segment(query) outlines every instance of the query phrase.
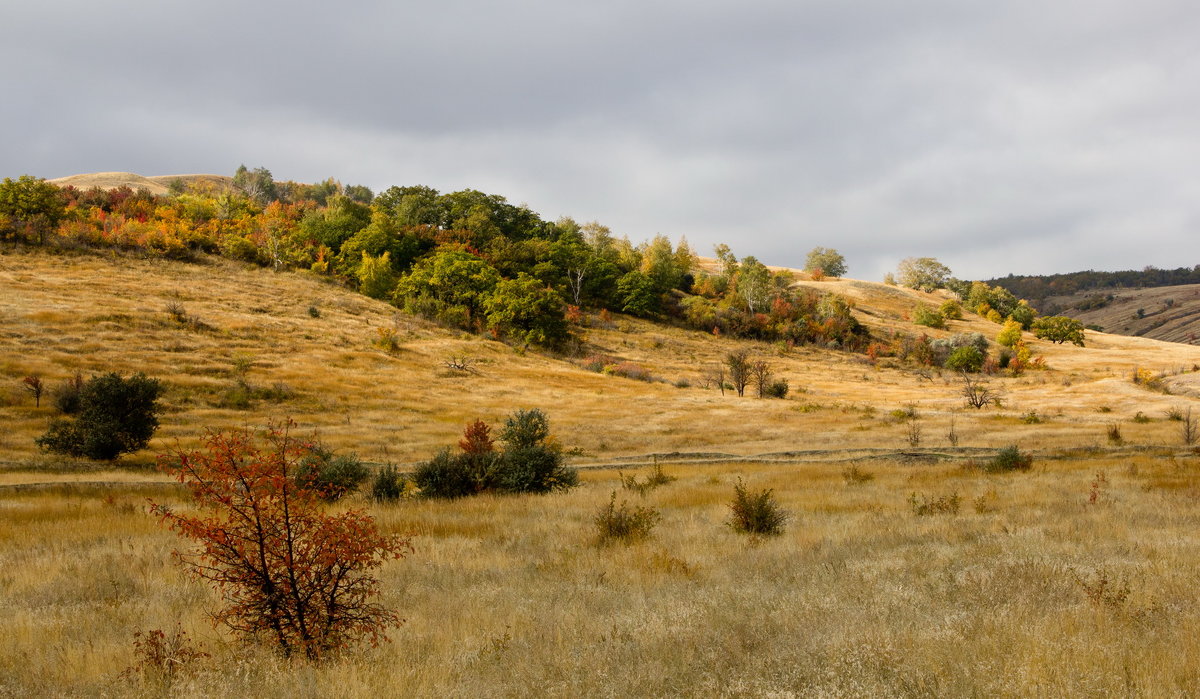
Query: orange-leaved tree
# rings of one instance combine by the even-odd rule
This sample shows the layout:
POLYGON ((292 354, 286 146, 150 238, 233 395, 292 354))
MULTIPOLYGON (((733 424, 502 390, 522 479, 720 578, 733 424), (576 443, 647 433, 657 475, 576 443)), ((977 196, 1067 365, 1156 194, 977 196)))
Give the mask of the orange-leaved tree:
POLYGON ((200 451, 177 451, 160 458, 160 466, 188 486, 200 511, 194 515, 178 512, 165 505, 152 503, 152 511, 182 536, 195 540, 199 548, 174 554, 199 578, 214 584, 225 604, 213 614, 214 620, 247 637, 268 639, 286 656, 301 654, 313 660, 364 639, 374 645, 386 639, 385 628, 401 623, 397 614, 373 601, 380 585, 371 572, 389 558, 399 558, 411 551, 409 538, 380 535, 372 518, 360 511, 325 513, 318 492, 304 487, 296 477, 299 461, 313 446, 288 434, 294 424, 290 421, 268 427, 262 447, 249 431, 209 432, 200 451))

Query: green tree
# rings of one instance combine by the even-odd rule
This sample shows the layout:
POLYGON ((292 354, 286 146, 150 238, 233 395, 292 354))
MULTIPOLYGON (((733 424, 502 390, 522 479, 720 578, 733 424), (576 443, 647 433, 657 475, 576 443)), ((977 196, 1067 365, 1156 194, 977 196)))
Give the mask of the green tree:
POLYGON ((359 289, 363 294, 376 299, 386 300, 393 294, 397 281, 396 275, 393 270, 389 252, 384 252, 380 257, 373 257, 363 251, 361 262, 356 272, 359 283, 359 289))
POLYGON ((1031 326, 1036 338, 1045 339, 1057 344, 1070 342, 1078 346, 1084 346, 1084 326, 1082 322, 1065 316, 1050 316, 1036 319, 1031 326))
POLYGON ((49 451, 99 460, 113 460, 121 454, 136 451, 146 446, 158 427, 157 415, 161 409, 158 399, 165 389, 160 382, 138 373, 126 379, 116 373, 93 377, 82 385, 78 399, 78 410, 74 419, 58 419, 53 421, 45 434, 35 441, 49 451))
POLYGON ((831 248, 815 247, 808 254, 804 268, 806 272, 813 272, 819 270, 827 276, 834 277, 843 277, 847 270, 845 259, 837 250, 831 248))
POLYGON ((516 279, 500 281, 484 303, 487 324, 517 342, 546 346, 558 346, 568 337, 567 324, 564 317, 565 303, 558 292, 525 273, 521 273, 516 279))
POLYGON ((482 312, 484 303, 501 278, 495 268, 477 256, 458 250, 445 250, 419 261, 397 284, 394 298, 397 304, 410 304, 421 298, 431 299, 440 307, 459 306, 471 316, 476 316, 482 312))
POLYGON ((48 233, 52 232, 65 215, 67 201, 58 187, 44 180, 23 174, 16 181, 6 177, 0 184, 0 239, 12 239, 23 238, 31 242, 41 244, 48 233))
POLYGON ((262 166, 251 171, 243 163, 236 171, 232 181, 233 186, 251 199, 264 206, 277 198, 277 188, 271 172, 262 166))
POLYGON ((950 269, 932 257, 909 257, 899 263, 897 272, 899 283, 903 286, 928 292, 935 290, 944 286, 951 273, 950 269))
POLYGON ((627 273, 620 278, 617 283, 617 295, 618 301, 621 305, 621 311, 642 317, 649 317, 654 315, 658 312, 660 304, 659 297, 652 279, 644 273, 635 270, 627 273))
POLYGON ((743 302, 750 313, 764 312, 769 304, 772 287, 772 275, 767 267, 752 256, 746 256, 739 267, 735 280, 737 295, 743 302))
POLYGON ((1023 329, 1027 330, 1031 328, 1033 323, 1036 318, 1036 312, 1025 300, 1021 300, 1014 306, 1009 315, 1009 318, 1018 322, 1023 329))

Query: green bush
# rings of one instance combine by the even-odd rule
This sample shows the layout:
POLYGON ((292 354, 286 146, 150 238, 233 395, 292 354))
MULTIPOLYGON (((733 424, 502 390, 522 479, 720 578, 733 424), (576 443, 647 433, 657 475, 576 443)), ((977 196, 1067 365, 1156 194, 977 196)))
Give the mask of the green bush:
POLYGON ((440 451, 431 459, 418 465, 413 474, 413 479, 422 496, 449 499, 467 496, 477 492, 477 485, 465 460, 454 454, 448 448, 440 451))
POLYGON ((735 486, 735 498, 729 505, 731 518, 726 522, 735 532, 748 534, 773 536, 781 533, 785 524, 790 517, 789 513, 780 506, 774 497, 771 489, 750 493, 739 478, 735 486))
POLYGON ((55 419, 45 434, 35 442, 49 451, 99 460, 113 460, 123 453, 129 453, 145 447, 159 426, 157 415, 161 408, 157 401, 165 389, 159 380, 149 378, 139 373, 126 379, 116 373, 93 377, 83 384, 78 394, 78 408, 75 419, 55 419))
POLYGON ((369 476, 369 470, 355 454, 337 454, 323 445, 314 445, 300 461, 297 473, 297 479, 301 484, 318 492, 321 498, 331 502, 339 499, 347 494, 356 490, 369 476))
POLYGON ((982 464, 982 470, 994 473, 998 472, 1027 471, 1032 467, 1032 456, 1028 454, 1022 454, 1016 445, 1001 448, 994 458, 982 464))
POLYGON ((394 465, 388 464, 377 473, 372 485, 372 498, 378 502, 394 502, 402 496, 405 488, 405 482, 399 471, 394 465))
POLYGON ((508 492, 522 492, 543 493, 558 490, 565 490, 578 485, 578 474, 576 470, 565 466, 560 451, 548 446, 539 444, 527 447, 505 449, 501 458, 501 464, 497 477, 497 485, 500 490, 508 492))
POLYGON ((914 307, 912 313, 912 320, 915 324, 940 329, 946 327, 945 319, 939 311, 927 305, 922 304, 914 307))
POLYGON ((789 391, 790 386, 786 379, 780 379, 765 385, 764 396, 770 398, 777 398, 782 399, 786 397, 789 391))
POLYGON ((609 503, 598 511, 594 519, 597 530, 597 539, 600 544, 619 542, 628 544, 646 538, 655 525, 660 521, 661 515, 651 507, 631 506, 623 501, 618 507, 616 499, 617 495, 614 490, 609 503))
POLYGON ((984 355, 980 350, 973 346, 964 346, 956 349, 948 356, 945 363, 945 367, 954 371, 977 372, 982 368, 984 361, 984 355))

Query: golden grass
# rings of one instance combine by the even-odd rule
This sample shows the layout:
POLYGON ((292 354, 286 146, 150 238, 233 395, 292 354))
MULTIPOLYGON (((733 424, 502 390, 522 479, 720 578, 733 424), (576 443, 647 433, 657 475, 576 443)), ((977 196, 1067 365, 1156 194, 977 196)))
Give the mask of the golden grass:
MULTIPOLYGON (((0 696, 130 694, 197 696, 545 696, 646 695, 728 696, 1196 694, 1200 689, 1195 590, 1200 574, 1196 521, 1200 466, 1165 411, 1189 406, 1200 348, 1090 333, 1086 349, 1030 342, 1052 370, 990 380, 1006 396, 1002 409, 964 409, 955 379, 841 353, 735 341, 620 317, 614 328, 586 328, 588 351, 642 364, 660 381, 641 382, 583 371, 570 359, 546 357, 429 324, 304 274, 272 272, 219 260, 192 266, 120 257, 19 254, 0 255, 0 597, 0 696), (178 543, 144 512, 145 497, 180 497, 151 467, 157 452, 194 445, 202 430, 257 425, 289 415, 333 445, 374 462, 413 463, 456 441, 464 424, 478 416, 494 422, 521 406, 545 409, 561 444, 582 448, 582 486, 569 494, 367 505, 386 531, 417 534, 415 554, 383 569, 384 600, 409 620, 384 647, 357 649, 315 668, 238 644, 204 622, 214 593, 184 577, 168 556, 178 543), (109 466, 38 454, 32 442, 55 414, 19 390, 20 377, 37 372, 54 387, 75 372, 142 371, 168 382, 162 428, 148 449, 109 466), (173 626, 177 621, 213 655, 171 688, 118 676, 133 662, 132 632, 173 626), (701 387, 706 368, 738 346, 769 360, 794 389, 788 400, 741 399, 701 387), (794 516, 783 536, 757 541, 738 536, 722 523, 738 476, 752 488, 771 488, 794 516), (596 548, 591 518, 615 489, 619 497, 659 508, 664 517, 646 543, 596 548), (1036 454, 1033 472, 992 477, 960 466, 1011 443, 1036 454), (296 395, 279 402, 253 400, 245 410, 227 404, 240 367, 252 386, 289 385, 296 395), (621 488, 618 477, 653 461, 680 479, 641 497, 621 488), (907 502, 910 496, 961 496, 959 514, 916 517, 907 502), (1170 396, 1131 383, 1135 368, 1169 373, 1170 396), (915 404, 923 443, 910 447, 909 426, 891 412, 915 404), (380 327, 395 328, 402 348, 390 355, 370 344, 380 327), (442 364, 453 354, 478 359, 479 375, 456 374, 442 364), (1130 587, 1128 597, 1098 592, 1100 579, 1130 587), (202 323, 179 324, 166 311, 172 302, 202 323), (1119 423, 1126 444, 1109 446, 1105 428, 1119 423), (851 466, 875 478, 857 483, 842 474, 851 466), (1108 481, 1088 505, 1097 471, 1108 481), (948 445, 952 423, 960 446, 948 445)), ((919 332, 901 318, 915 299, 940 297, 848 280, 813 283, 854 297, 863 322, 919 332)), ((971 316, 937 335, 976 330, 993 337, 998 326, 971 316)))
POLYGON ((0 694, 153 694, 164 687, 119 673, 133 663, 133 631, 181 626, 211 654, 168 690, 180 696, 456 696, 1001 695, 1193 694, 1200 690, 1200 649, 1194 591, 1200 568, 1195 531, 1196 490, 1171 484, 1200 472, 1198 458, 1132 457, 1037 462, 1031 473, 990 476, 953 464, 916 466, 893 462, 858 463, 874 480, 847 486, 840 464, 754 464, 665 466, 678 480, 641 497, 622 489, 614 471, 589 471, 582 487, 568 494, 371 505, 363 501, 386 531, 417 532, 415 554, 382 570, 384 600, 408 619, 381 648, 357 648, 322 666, 286 662, 262 648, 247 648, 206 625, 202 611, 214 603, 212 592, 182 576, 168 556, 178 543, 146 514, 139 499, 31 494, 8 498, 0 511, 4 604, 0 609, 0 694), (769 487, 794 516, 781 537, 754 540, 723 526, 734 480, 740 476, 753 489, 769 487), (596 547, 591 517, 616 489, 620 498, 659 508, 663 520, 642 545, 596 547), (958 515, 915 516, 907 504, 908 493, 960 495, 964 504, 958 515), (1101 578, 1129 588, 1128 596, 1093 594, 1101 578), (1095 506, 1087 501, 1098 470, 1108 478, 1095 506))

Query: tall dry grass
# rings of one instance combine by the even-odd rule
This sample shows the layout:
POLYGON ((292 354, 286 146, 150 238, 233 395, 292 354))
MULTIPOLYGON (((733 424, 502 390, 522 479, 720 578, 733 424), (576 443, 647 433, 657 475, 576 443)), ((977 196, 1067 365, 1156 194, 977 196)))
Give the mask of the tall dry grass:
POLYGON ((145 515, 140 498, 85 492, 26 495, 5 499, 0 537, 5 604, 0 610, 0 694, 154 694, 162 686, 120 673, 134 662, 133 631, 181 626, 211 655, 180 676, 168 692, 182 696, 485 696, 1039 695, 1189 695, 1200 691, 1198 617, 1194 590, 1200 571, 1195 530, 1200 464, 1196 457, 1140 458, 1040 461, 1030 473, 992 476, 954 464, 914 465, 883 461, 856 464, 875 478, 847 485, 843 464, 666 466, 679 480, 638 498, 664 515, 648 541, 630 546, 595 546, 592 516, 620 484, 616 471, 590 471, 572 494, 367 505, 387 531, 416 532, 416 554, 383 569, 383 597, 408 619, 386 646, 356 649, 323 666, 284 661, 263 648, 245 647, 208 626, 202 611, 213 603, 212 592, 182 577, 168 555, 179 543, 145 515), (722 523, 738 477, 755 489, 770 487, 794 517, 779 538, 755 539, 737 535, 722 523), (910 493, 959 494, 965 504, 957 515, 915 516, 906 499, 910 493), (1095 504, 1088 503, 1096 471, 1108 481, 1095 504))

